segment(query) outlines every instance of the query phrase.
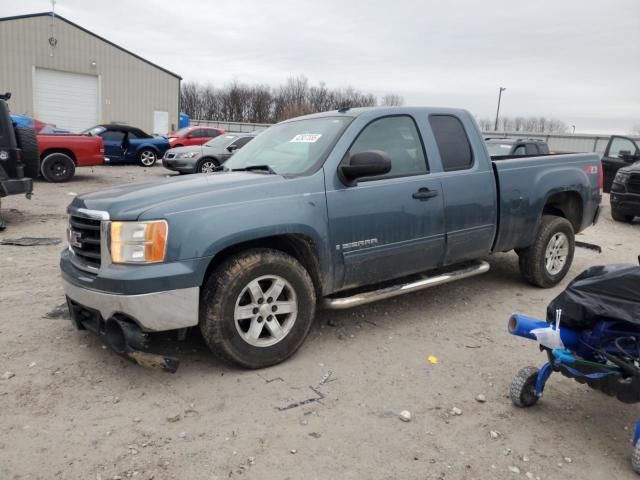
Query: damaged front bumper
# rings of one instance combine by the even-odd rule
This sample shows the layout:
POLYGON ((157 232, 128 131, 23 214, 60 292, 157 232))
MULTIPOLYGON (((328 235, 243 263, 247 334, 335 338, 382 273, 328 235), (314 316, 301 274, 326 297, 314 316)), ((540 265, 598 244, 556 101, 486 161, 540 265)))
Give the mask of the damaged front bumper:
POLYGON ((120 295, 97 291, 75 285, 63 278, 63 284, 73 324, 79 329, 86 329, 99 336, 104 343, 117 353, 145 367, 158 368, 172 373, 176 371, 179 362, 176 358, 148 353, 148 333, 189 327, 198 324, 199 288, 191 288, 137 295, 120 295))

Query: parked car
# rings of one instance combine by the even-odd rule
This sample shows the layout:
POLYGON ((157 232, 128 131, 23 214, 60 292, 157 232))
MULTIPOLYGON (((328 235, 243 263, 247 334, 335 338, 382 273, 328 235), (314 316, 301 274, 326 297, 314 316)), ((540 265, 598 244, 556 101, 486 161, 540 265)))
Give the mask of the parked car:
POLYGON ((626 222, 631 222, 635 217, 640 216, 640 160, 631 165, 618 169, 610 191, 611 215, 615 221, 626 222))
POLYGON ((239 134, 225 134, 212 139, 200 146, 181 147, 168 150, 165 154, 162 161, 164 168, 181 173, 210 173, 215 171, 235 153, 255 137, 254 133, 241 133, 239 134))
POLYGON ((491 137, 484 140, 491 157, 497 159, 504 156, 527 156, 546 155, 550 153, 547 143, 540 139, 526 138, 510 138, 506 137, 498 138, 491 137))
POLYGON ((166 135, 170 143, 171 148, 187 146, 201 145, 208 141, 225 133, 225 129, 199 126, 189 126, 180 129, 174 133, 166 135))
POLYGON ((576 234, 598 221, 601 197, 600 155, 591 153, 505 159, 492 163, 472 115, 463 109, 382 107, 333 111, 292 119, 268 128, 226 162, 224 172, 173 178, 77 196, 70 205, 69 248, 62 253, 60 265, 65 290, 75 324, 99 334, 116 351, 127 355, 140 349, 137 339, 145 333, 199 326, 210 349, 223 359, 248 368, 262 368, 285 360, 301 346, 311 327, 318 302, 326 308, 342 309, 483 273, 490 267, 483 259, 493 252, 517 251, 521 275, 534 286, 551 287, 560 283, 572 265, 576 234))
POLYGON ((119 124, 101 124, 88 129, 81 133, 93 136, 99 136, 103 139, 105 154, 105 162, 112 164, 126 164, 137 163, 145 167, 153 166, 159 158, 161 158, 170 147, 168 139, 164 137, 150 135, 138 128, 119 124))
POLYGON ((102 138, 61 132, 69 132, 25 115, 11 115, 12 119, 16 125, 28 125, 35 129, 38 149, 38 156, 33 169, 29 173, 34 179, 41 175, 46 181, 58 183, 69 181, 74 177, 76 167, 93 166, 104 164, 104 148, 102 138))
POLYGON ((604 153, 602 160, 604 175, 604 192, 610 192, 615 177, 619 169, 625 167, 629 166, 635 162, 640 160, 640 148, 637 142, 632 139, 627 137, 614 135, 610 138, 604 153))
MULTIPOLYGON (((26 166, 23 160, 28 159, 31 163, 35 157, 37 161, 37 146, 35 132, 32 128, 16 125, 12 120, 7 102, 11 95, 7 93, 0 96, 0 199, 9 195, 23 194, 30 198, 33 191, 33 183, 31 178, 25 176, 26 166)), ((0 231, 6 227, 0 215, 0 231)))

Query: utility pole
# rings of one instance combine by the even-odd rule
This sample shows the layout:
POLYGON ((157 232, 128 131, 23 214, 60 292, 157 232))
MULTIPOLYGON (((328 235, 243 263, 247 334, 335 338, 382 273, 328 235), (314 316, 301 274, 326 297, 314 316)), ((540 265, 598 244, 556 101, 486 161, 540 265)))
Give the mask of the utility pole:
POLYGON ((575 125, 570 126, 572 127, 572 134, 575 134, 575 125))
POLYGON ((494 131, 498 131, 498 121, 500 108, 501 98, 502 92, 506 90, 506 87, 499 87, 499 94, 497 108, 496 116, 495 120, 494 131))

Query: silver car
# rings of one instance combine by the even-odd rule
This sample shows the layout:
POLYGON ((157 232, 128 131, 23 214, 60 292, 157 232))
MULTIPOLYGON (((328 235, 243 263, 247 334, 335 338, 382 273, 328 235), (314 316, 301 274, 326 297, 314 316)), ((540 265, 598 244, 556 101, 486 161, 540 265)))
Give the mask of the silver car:
POLYGON ((202 145, 179 147, 167 150, 162 160, 163 166, 168 169, 182 174, 193 173, 208 173, 216 171, 223 163, 235 153, 235 151, 241 148, 254 138, 257 135, 253 133, 226 133, 210 140, 202 145))

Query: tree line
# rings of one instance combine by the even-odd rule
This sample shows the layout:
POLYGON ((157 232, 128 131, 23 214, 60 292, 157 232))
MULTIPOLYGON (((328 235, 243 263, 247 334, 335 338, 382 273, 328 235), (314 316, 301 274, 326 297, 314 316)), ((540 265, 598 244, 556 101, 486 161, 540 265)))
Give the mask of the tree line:
POLYGON ((329 88, 322 82, 316 85, 311 85, 305 76, 289 77, 284 84, 274 88, 264 84, 249 85, 234 81, 221 88, 217 88, 210 84, 201 84, 197 82, 185 82, 181 85, 180 96, 181 111, 185 112, 193 119, 202 119, 254 123, 274 123, 297 116, 340 108, 343 104, 354 108, 380 105, 391 106, 399 106, 405 104, 402 96, 393 93, 378 97, 371 93, 362 92, 352 87, 341 89, 329 88))
MULTIPOLYGON (((516 132, 539 133, 564 133, 569 130, 568 126, 562 121, 554 118, 531 116, 526 117, 522 116, 511 117, 507 116, 501 116, 498 120, 498 132, 516 132)), ((487 118, 479 118, 477 121, 481 130, 484 132, 494 131, 495 124, 495 120, 487 118)))

